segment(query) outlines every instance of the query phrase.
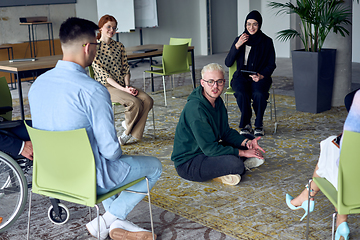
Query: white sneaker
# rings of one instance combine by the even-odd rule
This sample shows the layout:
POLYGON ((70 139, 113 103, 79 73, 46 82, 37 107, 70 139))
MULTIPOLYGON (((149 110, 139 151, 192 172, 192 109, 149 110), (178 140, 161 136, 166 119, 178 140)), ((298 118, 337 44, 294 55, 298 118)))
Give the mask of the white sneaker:
MULTIPOLYGON (((98 238, 98 224, 97 217, 90 222, 86 224, 86 227, 88 231, 93 237, 98 238)), ((102 240, 106 239, 109 233, 109 228, 106 227, 106 223, 102 216, 98 216, 100 217, 100 239, 102 240)))
POLYGON ((244 162, 245 169, 250 169, 258 167, 262 165, 265 161, 264 159, 261 159, 253 157, 251 158, 247 158, 244 162))
POLYGON ((128 141, 129 141, 132 136, 131 134, 127 135, 126 136, 125 132, 120 136, 119 135, 118 139, 121 145, 125 145, 127 142, 128 141))
POLYGON ((238 174, 230 174, 228 175, 223 176, 216 178, 215 178, 212 180, 219 182, 229 185, 237 185, 241 180, 241 176, 238 174))
MULTIPOLYGON (((110 226, 110 238, 114 240, 133 239, 149 240, 152 239, 152 232, 145 229, 139 227, 133 223, 130 222, 126 220, 124 220, 116 219, 110 226)), ((154 239, 156 239, 156 235, 154 233, 154 239)))
POLYGON ((122 121, 122 126, 126 131, 127 129, 127 127, 125 121, 126 120, 122 121))

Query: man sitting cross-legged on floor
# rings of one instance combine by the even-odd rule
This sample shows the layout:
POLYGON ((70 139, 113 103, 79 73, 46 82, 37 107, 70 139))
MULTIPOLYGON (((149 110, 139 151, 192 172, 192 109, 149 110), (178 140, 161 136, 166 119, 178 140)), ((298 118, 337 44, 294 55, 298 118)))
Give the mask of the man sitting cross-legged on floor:
POLYGON ((239 183, 246 168, 252 168, 260 166, 264 163, 262 152, 266 152, 257 144, 261 136, 251 140, 240 134, 236 130, 229 128, 227 110, 220 96, 224 88, 225 82, 223 68, 218 64, 212 63, 205 66, 202 70, 201 85, 192 92, 181 114, 176 130, 174 142, 173 151, 171 158, 179 175, 183 178, 188 180, 201 182, 213 179, 229 185, 235 185, 239 183))
MULTIPOLYGON (((60 39, 63 55, 63 60, 59 60, 55 67, 38 77, 29 90, 29 100, 33 124, 35 128, 51 131, 62 131, 86 128, 95 159, 96 168, 97 194, 104 194, 145 176, 149 179, 150 189, 154 186, 162 172, 161 162, 157 158, 148 156, 136 156, 124 155, 117 139, 109 91, 104 86, 88 76, 84 68, 92 63, 96 53, 97 44, 95 34, 99 27, 94 23, 85 19, 69 18, 60 27, 60 39)), ((86 225, 89 232, 92 236, 96 236, 100 232, 100 239, 106 239, 108 235, 114 240, 127 239, 152 239, 152 233, 126 220, 127 215, 144 197, 144 195, 122 191, 119 196, 114 195, 102 202, 106 212, 100 218, 100 230, 96 218, 86 225)), ((145 192, 147 188, 146 179, 127 189, 137 192, 145 192)))

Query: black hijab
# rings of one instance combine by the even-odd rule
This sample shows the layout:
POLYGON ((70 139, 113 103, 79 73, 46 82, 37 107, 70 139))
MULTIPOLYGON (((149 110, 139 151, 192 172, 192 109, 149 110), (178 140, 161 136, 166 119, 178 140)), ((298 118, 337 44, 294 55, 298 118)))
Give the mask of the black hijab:
POLYGON ((244 33, 245 33, 250 36, 249 37, 248 42, 247 40, 246 45, 252 46, 257 45, 261 42, 263 35, 264 35, 260 29, 261 29, 262 23, 262 17, 260 13, 256 10, 252 10, 247 16, 245 20, 245 29, 244 33), (248 19, 252 19, 257 21, 258 23, 258 31, 253 35, 252 35, 247 31, 246 24, 248 19))

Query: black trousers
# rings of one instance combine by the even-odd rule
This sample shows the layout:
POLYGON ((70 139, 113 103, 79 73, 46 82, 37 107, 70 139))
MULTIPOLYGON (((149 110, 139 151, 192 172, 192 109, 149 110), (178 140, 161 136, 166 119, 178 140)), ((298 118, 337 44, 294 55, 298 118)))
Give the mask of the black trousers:
POLYGON ((239 128, 244 128, 247 124, 251 124, 252 111, 251 106, 251 99, 252 101, 252 106, 254 110, 256 116, 255 123, 255 127, 263 127, 263 118, 269 96, 269 90, 271 86, 272 82, 272 78, 265 78, 255 83, 252 79, 238 78, 240 79, 232 79, 231 86, 235 92, 234 96, 235 96, 238 106, 241 112, 241 116, 240 121, 239 128))

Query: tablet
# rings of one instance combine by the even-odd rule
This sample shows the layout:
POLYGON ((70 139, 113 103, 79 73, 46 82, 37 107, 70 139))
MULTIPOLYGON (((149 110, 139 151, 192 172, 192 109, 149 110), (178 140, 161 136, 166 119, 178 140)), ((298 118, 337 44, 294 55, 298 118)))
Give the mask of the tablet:
POLYGON ((9 61, 10 63, 15 62, 31 61, 35 61, 38 59, 34 58, 24 58, 22 59, 10 59, 9 61))
POLYGON ((251 74, 252 75, 257 75, 257 72, 245 70, 241 70, 242 73, 244 77, 245 77, 249 78, 251 74))

